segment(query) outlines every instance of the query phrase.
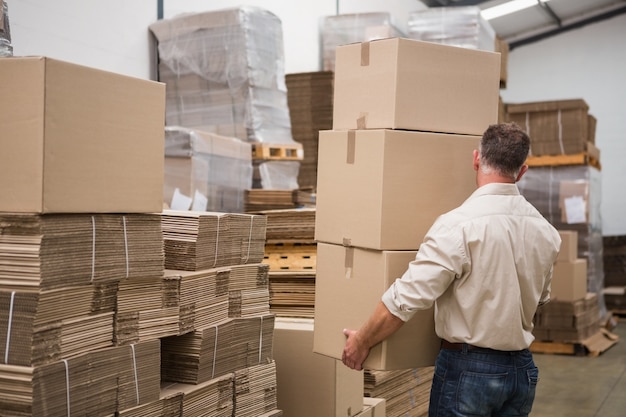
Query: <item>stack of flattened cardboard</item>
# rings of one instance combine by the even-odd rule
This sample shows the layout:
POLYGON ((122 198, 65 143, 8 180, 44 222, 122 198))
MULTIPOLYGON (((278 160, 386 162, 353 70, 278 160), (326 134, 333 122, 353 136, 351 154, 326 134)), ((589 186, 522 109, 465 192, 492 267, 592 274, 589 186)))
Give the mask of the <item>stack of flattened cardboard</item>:
POLYGON ((162 395, 174 395, 181 394, 181 402, 178 416, 195 417, 229 417, 233 416, 234 399, 233 390, 233 374, 231 373, 199 384, 167 383, 162 383, 162 395))
POLYGON ((157 400, 141 405, 118 411, 116 416, 121 417, 150 417, 154 416, 165 417, 181 417, 181 408, 183 393, 181 392, 177 392, 175 393, 163 396, 157 400))
POLYGON ((315 72, 287 74, 285 78, 286 83, 292 134, 295 141, 302 143, 303 147, 303 159, 300 163, 300 169, 298 175, 298 186, 315 188, 317 181, 317 155, 319 131, 332 129, 333 89, 333 71, 327 71, 315 72))
POLYGON ((180 336, 166 338, 162 339, 162 380, 167 381, 194 384, 198 384, 246 367, 259 364, 272 358, 272 350, 274 319, 272 315, 252 318, 236 318, 228 319, 214 326, 199 330, 180 336))
POLYGON ((431 385, 434 373, 434 367, 426 367, 425 368, 389 371, 381 371, 365 370, 364 375, 364 388, 366 397, 379 398, 385 398, 386 402, 386 416, 403 416, 407 415, 419 417, 424 417, 428 415, 429 400, 431 385))
POLYGON ((117 301, 117 307, 115 321, 115 341, 119 345, 160 338, 178 334, 179 326, 179 306, 166 304, 165 292, 167 288, 164 284, 168 282, 162 277, 156 278, 145 278, 129 280, 125 280, 119 283, 117 301))
POLYGON ((176 305, 179 310, 179 324, 178 335, 212 326, 228 318, 228 283, 230 275, 230 269, 222 268, 220 269, 209 269, 197 271, 165 270, 165 279, 169 282, 167 286, 168 292, 165 303, 169 305, 176 305))
POLYGON ((316 212, 315 208, 296 208, 294 209, 282 209, 266 210, 255 212, 267 217, 266 236, 267 242, 287 242, 291 241, 306 242, 313 242, 315 233, 315 216, 316 212))
POLYGON ((148 276, 161 276, 163 272, 163 254, 160 216, 156 214, 131 214, 127 215, 109 214, 0 214, 0 223, 2 227, 0 259, 0 283, 5 287, 35 287, 47 289, 94 283, 109 282, 148 276))
POLYGON ((257 317, 269 314, 269 298, 268 275, 269 266, 266 264, 251 264, 247 265, 236 265, 231 267, 229 285, 229 295, 228 316, 232 318, 239 317, 257 317))
POLYGON ((563 301, 553 300, 546 304, 539 307, 535 316, 535 325, 533 333, 538 341, 545 341, 566 342, 573 343, 580 342, 596 333, 600 330, 599 310, 598 306, 597 295, 593 293, 588 293, 584 298, 573 301, 563 301))
POLYGON ((113 347, 96 350, 38 367, 24 367, 8 365, 0 365, 0 386, 4 391, 11 392, 11 400, 2 404, 5 411, 11 410, 12 415, 62 416, 73 415, 110 415, 118 410, 158 400, 160 393, 159 365, 160 359, 159 341, 150 341, 131 346, 113 347))
POLYGON ((163 233, 165 253, 165 266, 169 269, 185 270, 194 271, 218 267, 261 262, 263 258, 267 220, 265 216, 247 214, 164 210, 162 214, 163 218, 163 233))
POLYGON ((589 114, 589 107, 583 98, 567 100, 548 101, 506 104, 506 115, 507 121, 515 122, 527 132, 531 139, 531 155, 535 156, 548 155, 575 154, 584 152, 592 149, 595 141, 595 118, 589 114))
POLYGON ((245 191, 245 212, 252 213, 262 210, 281 209, 292 209, 297 207, 295 196, 296 190, 290 189, 264 189, 254 188, 245 191))
POLYGON ((159 80, 167 84, 165 124, 188 127, 237 138, 251 142, 282 143, 292 142, 285 84, 282 23, 278 17, 269 11, 254 7, 238 7, 228 9, 186 14, 155 22, 150 27, 158 42, 159 60, 159 80))
POLYGON ((310 271, 270 271, 270 312, 280 317, 289 317, 314 318, 315 296, 315 290, 316 270, 310 271))
POLYGON ((35 366, 57 361, 65 357, 104 347, 113 346, 112 333, 114 306, 114 291, 100 292, 101 285, 92 284, 51 290, 14 290, 0 289, 0 332, 6 336, 0 342, 0 347, 4 353, 3 363, 26 366, 35 366))
POLYGON ((269 362, 252 366, 247 368, 235 371, 234 384, 235 406, 234 415, 244 417, 256 417, 273 410, 277 409, 277 392, 276 365, 273 360, 269 362))

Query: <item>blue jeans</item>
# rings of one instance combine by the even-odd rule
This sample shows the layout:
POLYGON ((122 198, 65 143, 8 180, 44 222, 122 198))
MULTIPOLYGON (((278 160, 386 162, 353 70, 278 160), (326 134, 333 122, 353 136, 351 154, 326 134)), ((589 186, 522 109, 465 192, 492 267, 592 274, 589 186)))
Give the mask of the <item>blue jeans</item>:
POLYGON ((538 370, 533 360, 532 353, 527 349, 518 352, 478 351, 468 350, 465 345, 462 350, 452 350, 442 349, 437 357, 430 396, 429 417, 487 416, 491 417, 526 416, 530 413, 535 396, 535 392, 538 379, 538 370))

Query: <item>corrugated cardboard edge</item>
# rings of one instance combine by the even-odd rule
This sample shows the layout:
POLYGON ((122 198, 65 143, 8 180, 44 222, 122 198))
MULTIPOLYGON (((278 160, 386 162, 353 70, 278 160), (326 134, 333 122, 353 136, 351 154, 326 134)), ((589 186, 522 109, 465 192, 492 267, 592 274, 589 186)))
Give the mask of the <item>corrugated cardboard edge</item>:
POLYGON ((586 339, 581 342, 588 352, 589 356, 597 356, 603 353, 611 347, 615 345, 619 340, 619 336, 607 330, 608 329, 601 328, 598 332, 586 339))

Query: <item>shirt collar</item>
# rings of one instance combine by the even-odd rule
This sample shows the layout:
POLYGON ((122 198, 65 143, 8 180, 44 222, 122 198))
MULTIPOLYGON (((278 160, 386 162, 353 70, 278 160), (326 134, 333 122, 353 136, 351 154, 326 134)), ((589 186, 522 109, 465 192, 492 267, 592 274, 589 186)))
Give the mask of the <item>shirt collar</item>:
POLYGON ((470 196, 468 200, 485 195, 520 195, 519 189, 516 184, 512 183, 490 183, 482 186, 475 190, 470 196))

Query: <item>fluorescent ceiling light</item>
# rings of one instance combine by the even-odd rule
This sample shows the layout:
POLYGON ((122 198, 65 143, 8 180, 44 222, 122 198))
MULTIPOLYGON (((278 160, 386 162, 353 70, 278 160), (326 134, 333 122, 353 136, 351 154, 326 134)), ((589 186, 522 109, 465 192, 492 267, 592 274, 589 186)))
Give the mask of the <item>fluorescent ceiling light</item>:
POLYGON ((550 0, 513 0, 481 11, 482 17, 487 20, 491 20, 508 14, 514 13, 521 10, 549 1, 550 0))

